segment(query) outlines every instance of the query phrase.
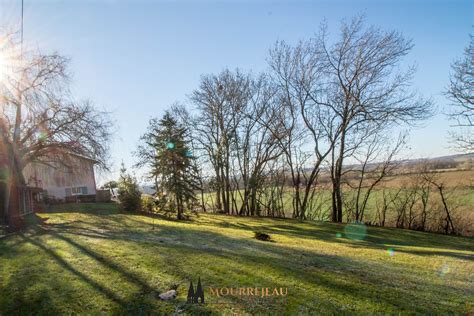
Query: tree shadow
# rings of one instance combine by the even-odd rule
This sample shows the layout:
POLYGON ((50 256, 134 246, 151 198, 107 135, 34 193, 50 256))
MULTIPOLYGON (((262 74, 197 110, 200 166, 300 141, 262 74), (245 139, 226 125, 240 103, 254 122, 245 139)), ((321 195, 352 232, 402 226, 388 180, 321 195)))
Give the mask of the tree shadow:
MULTIPOLYGON (((43 227, 36 227, 37 234, 31 237, 20 233, 21 241, 34 245, 44 253, 54 259, 54 261, 64 269, 77 277, 77 278, 86 283, 108 299, 118 304, 113 310, 112 314, 156 314, 156 304, 168 305, 163 307, 169 311, 174 309, 173 304, 171 304, 159 301, 158 297, 160 290, 149 285, 147 281, 137 274, 130 271, 88 247, 84 246, 61 233, 59 231, 67 232, 73 228, 74 224, 57 229, 52 224, 47 230, 43 227), (62 241, 78 250, 84 256, 94 259, 94 261, 110 270, 119 273, 122 278, 135 285, 139 288, 132 297, 125 298, 119 295, 105 285, 101 284, 85 273, 80 271, 71 264, 56 251, 41 241, 40 237, 48 236, 62 241)), ((204 307, 199 307, 200 311, 205 312, 209 311, 204 307)), ((111 236, 102 236, 102 238, 111 239, 111 236)), ((22 284, 29 284, 26 282, 19 282, 22 284)), ((46 302, 40 300, 42 305, 46 302)), ((34 308, 34 305, 28 307, 34 308)), ((97 235, 92 237, 98 238, 97 235)))
MULTIPOLYGON (((59 278, 49 280, 47 286, 42 286, 35 291, 35 295, 30 295, 27 291, 31 288, 33 284, 40 284, 40 275, 45 272, 45 267, 39 267, 40 269, 36 274, 16 273, 11 275, 8 282, 4 284, 0 283, 0 291, 2 294, 0 297, 0 315, 30 315, 37 314, 40 309, 43 314, 52 315, 58 315, 62 312, 60 307, 54 296, 55 296, 54 289, 62 288, 66 289, 66 287, 59 278)), ((61 293, 62 297, 67 300, 73 300, 70 292, 66 290, 61 293)))
MULTIPOLYGON (((166 264, 158 267, 178 281, 184 283, 201 276, 203 280, 212 280, 212 286, 264 286, 287 287, 295 293, 289 299, 311 310, 341 312, 348 312, 343 302, 338 302, 336 298, 346 297, 356 301, 371 301, 376 297, 377 312, 408 310, 412 312, 425 314, 431 312, 431 304, 438 303, 443 310, 449 311, 451 307, 447 302, 426 301, 434 289, 448 298, 454 295, 448 288, 441 287, 432 280, 421 279, 416 271, 408 271, 386 262, 360 261, 341 256, 318 253, 314 251, 296 249, 279 243, 265 243, 249 238, 237 238, 223 233, 206 230, 204 224, 197 222, 198 228, 184 222, 179 225, 156 225, 142 220, 142 215, 122 214, 116 213, 91 215, 91 220, 83 219, 59 223, 41 223, 35 228, 39 236, 20 235, 23 242, 30 243, 52 258, 63 268, 115 303, 114 314, 141 314, 156 313, 156 306, 149 298, 160 292, 141 276, 101 253, 100 248, 94 243, 85 244, 85 240, 76 237, 124 242, 136 244, 134 255, 151 256, 160 254, 166 264), (60 240, 78 251, 81 255, 92 259, 100 265, 121 275, 127 282, 135 284, 139 289, 133 296, 124 298, 73 266, 57 251, 41 241, 42 235, 60 240), (335 294, 334 298, 321 297, 317 305, 308 299, 311 295, 304 291, 316 286, 335 294), (404 273, 404 284, 394 283, 389 277, 404 273), (206 262, 215 262, 216 266, 200 265, 200 257, 206 262), (378 271, 383 271, 385 279, 381 279, 378 271), (410 296, 410 300, 400 301, 402 297, 410 296), (286 284, 290 279, 293 284, 286 284), (412 291, 413 287, 421 290, 412 291)), ((216 222, 211 223, 221 227, 251 231, 263 226, 272 232, 303 238, 315 238, 326 241, 348 243, 355 247, 383 248, 385 244, 377 244, 376 240, 392 240, 376 231, 369 241, 362 242, 345 241, 333 236, 341 224, 315 225, 304 223, 301 228, 285 224, 284 220, 265 220, 262 226, 216 222)), ((237 297, 229 297, 228 301, 248 313, 268 313, 265 301, 250 306, 237 297)), ((189 306, 179 299, 163 308, 182 306, 186 313, 210 313, 216 310, 211 306, 189 306)), ((51 299, 45 291, 37 300, 47 302, 51 299)), ((455 293, 463 293, 464 289, 456 289, 455 293)), ((285 309, 286 313, 295 311, 285 309)), ((186 283, 180 289, 185 290, 186 283)), ((22 280, 25 285, 29 280, 22 280)), ((410 238, 402 237, 408 242, 410 238)), ((353 312, 362 310, 354 308, 353 312)))
POLYGON ((45 253, 51 257, 62 267, 93 287, 95 289, 106 296, 106 297, 124 307, 127 305, 125 301, 113 292, 108 289, 92 279, 90 277, 74 268, 74 267, 54 251, 46 246, 42 243, 34 238, 28 237, 21 235, 22 239, 27 242, 32 244, 39 248, 45 253))
MULTIPOLYGON (((315 271, 324 272, 309 278, 335 292, 361 299, 371 300, 372 291, 361 291, 361 284, 376 284, 382 281, 368 271, 379 271, 387 270, 386 264, 379 264, 372 262, 360 262, 343 257, 323 254, 317 254, 311 251, 303 251, 281 245, 273 245, 249 239, 242 240, 217 233, 188 227, 161 227, 157 234, 167 236, 182 236, 180 240, 172 239, 162 239, 151 236, 149 231, 135 231, 131 240, 130 232, 117 230, 102 232, 100 238, 132 241, 141 243, 146 242, 166 253, 171 250, 191 256, 210 255, 230 261, 238 260, 244 266, 250 262, 256 265, 269 265, 269 259, 279 258, 271 263, 271 269, 275 270, 282 275, 291 275, 291 278, 303 283, 308 281, 308 273, 301 273, 301 266, 292 269, 295 264, 294 258, 301 258, 312 266, 315 271), (324 275, 337 273, 341 267, 350 268, 351 275, 359 280, 353 284, 341 281, 336 278, 327 277, 324 275), (243 249, 252 249, 251 253, 241 251, 243 249), (213 246, 213 241, 218 241, 218 246, 213 246)), ((392 295, 381 300, 395 308, 399 302, 399 297, 407 294, 405 290, 390 287, 392 295)), ((182 266, 170 257, 169 264, 174 267, 173 273, 185 279, 192 279, 192 275, 186 271, 187 266, 182 266)), ((415 274, 404 272, 411 283, 421 287, 427 286, 427 282, 419 282, 415 274)), ((273 284, 273 279, 253 274, 252 278, 261 283, 273 284)), ((430 307, 423 305, 413 305, 412 308, 417 312, 424 313, 429 312, 430 307)), ((394 275, 400 273, 399 268, 389 268, 394 275)), ((74 230, 62 233, 75 234, 74 230)), ((91 253, 85 250, 86 255, 91 253)), ((238 278, 234 275, 232 279, 238 278)), ((84 235, 84 231, 79 233, 84 235)))
MULTIPOLYGON (((474 238, 444 235, 393 228, 367 227, 366 235, 360 241, 345 237, 344 228, 349 224, 301 222, 296 220, 274 218, 251 218, 259 225, 251 225, 239 222, 238 219, 246 219, 236 215, 237 222, 229 222, 227 217, 222 215, 215 215, 218 220, 214 220, 211 224, 218 227, 252 231, 263 230, 271 234, 281 234, 314 240, 315 239, 328 242, 342 243, 354 248, 367 248, 381 250, 385 250, 396 247, 397 252, 402 252, 415 255, 430 255, 445 256, 465 260, 474 260, 474 255, 467 254, 459 251, 474 251, 473 243, 474 238), (416 250, 404 248, 412 246, 429 248, 434 250, 416 250), (298 226, 286 224, 289 220, 297 222, 298 226), (435 249, 449 249, 454 251, 437 250, 435 249)), ((93 234, 84 233, 85 236, 101 238, 101 230, 108 231, 111 220, 120 226, 132 227, 136 229, 137 225, 142 228, 151 227, 155 230, 162 230, 164 235, 171 234, 171 231, 163 231, 164 228, 156 224, 145 223, 141 217, 149 218, 183 224, 191 224, 201 226, 210 225, 197 220, 179 221, 157 214, 142 213, 138 214, 127 214, 127 220, 114 216, 107 216, 107 221, 103 223, 95 219, 89 222, 76 221, 67 223, 55 224, 56 227, 69 228, 77 228, 75 224, 80 223, 88 225, 92 224, 100 229, 95 231, 88 230, 93 234), (132 222, 136 225, 130 226, 127 222, 132 222)), ((136 238, 142 238, 143 234, 139 233, 136 238)), ((94 215, 100 219, 104 215, 94 215)), ((130 232, 125 231, 124 235, 130 235, 130 232)), ((124 214, 122 213, 112 213, 111 215, 124 214)))
MULTIPOLYGON (((474 251, 474 238, 470 237, 465 237, 435 234, 435 233, 412 231, 395 228, 366 227, 366 235, 360 240, 354 240, 345 236, 345 227, 351 224, 301 222, 298 226, 283 223, 278 219, 268 219, 266 218, 262 220, 263 226, 252 226, 240 223, 232 223, 223 221, 213 223, 217 226, 227 228, 246 230, 255 230, 263 228, 266 232, 276 234, 281 234, 314 240, 315 239, 328 242, 343 243, 353 247, 358 247, 378 249, 386 249, 397 246, 408 247, 413 246, 434 249, 450 249, 454 252, 444 251, 438 251, 438 255, 450 256, 455 258, 472 260, 473 256, 458 251, 474 251)), ((425 251, 427 252, 404 249, 399 250, 414 254, 429 255, 429 251, 425 251)))

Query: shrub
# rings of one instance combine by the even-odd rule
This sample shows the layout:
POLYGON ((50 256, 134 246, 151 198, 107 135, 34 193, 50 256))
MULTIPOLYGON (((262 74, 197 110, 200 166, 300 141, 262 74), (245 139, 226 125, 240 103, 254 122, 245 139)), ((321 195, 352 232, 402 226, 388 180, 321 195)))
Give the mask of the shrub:
POLYGON ((154 213, 156 210, 156 203, 154 198, 148 195, 142 195, 141 200, 142 210, 149 213, 154 213))
POLYGON ((128 174, 124 166, 122 165, 120 177, 118 185, 118 199, 123 209, 127 211, 134 212, 141 210, 141 193, 139 190, 138 185, 135 178, 128 174))

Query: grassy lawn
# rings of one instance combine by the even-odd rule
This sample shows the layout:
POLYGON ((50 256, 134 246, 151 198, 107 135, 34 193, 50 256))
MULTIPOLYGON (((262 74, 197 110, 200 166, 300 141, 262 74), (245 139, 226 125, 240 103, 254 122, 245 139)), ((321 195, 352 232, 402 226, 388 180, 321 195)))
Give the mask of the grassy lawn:
POLYGON ((33 224, 28 232, 0 239, 0 315, 21 314, 172 314, 176 312, 184 314, 208 313, 223 314, 332 314, 336 313, 363 314, 385 313, 396 314, 474 314, 474 239, 385 228, 367 228, 366 234, 358 227, 334 224, 260 218, 242 218, 217 215, 199 215, 186 222, 178 222, 161 218, 117 212, 115 204, 84 204, 62 206, 39 216, 43 223, 33 224), (254 287, 287 288, 288 296, 255 298, 232 296, 217 298, 211 296, 208 287, 254 287), (199 275, 205 289, 207 303, 203 305, 185 304, 190 280, 195 284, 199 275), (167 302, 156 299, 157 295, 172 288, 178 288, 178 298, 167 302), (271 234, 275 242, 263 242, 252 238, 257 229, 271 234))

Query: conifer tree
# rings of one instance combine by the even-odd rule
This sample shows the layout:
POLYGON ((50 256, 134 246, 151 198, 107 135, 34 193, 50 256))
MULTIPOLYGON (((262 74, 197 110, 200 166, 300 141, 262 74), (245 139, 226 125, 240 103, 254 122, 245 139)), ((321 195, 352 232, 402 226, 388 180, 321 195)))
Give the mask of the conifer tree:
POLYGON ((193 208, 197 200, 195 190, 199 189, 199 183, 193 160, 194 158, 190 149, 187 129, 181 125, 178 121, 170 112, 166 112, 164 116, 160 120, 154 119, 150 121, 147 133, 141 137, 142 144, 138 148, 137 155, 140 159, 138 166, 148 165, 150 168, 149 177, 155 181, 155 185, 160 208, 169 211, 176 213, 178 219, 184 219, 184 210, 193 208))

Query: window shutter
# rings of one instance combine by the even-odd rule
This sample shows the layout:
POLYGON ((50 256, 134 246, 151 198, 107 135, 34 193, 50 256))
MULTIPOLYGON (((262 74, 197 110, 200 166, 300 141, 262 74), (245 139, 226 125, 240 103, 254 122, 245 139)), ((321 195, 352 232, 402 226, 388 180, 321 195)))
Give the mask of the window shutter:
POLYGON ((71 188, 67 188, 65 189, 66 193, 66 196, 72 196, 72 193, 71 188))

